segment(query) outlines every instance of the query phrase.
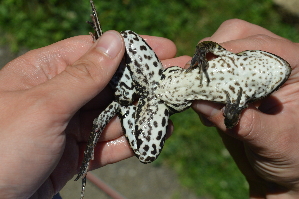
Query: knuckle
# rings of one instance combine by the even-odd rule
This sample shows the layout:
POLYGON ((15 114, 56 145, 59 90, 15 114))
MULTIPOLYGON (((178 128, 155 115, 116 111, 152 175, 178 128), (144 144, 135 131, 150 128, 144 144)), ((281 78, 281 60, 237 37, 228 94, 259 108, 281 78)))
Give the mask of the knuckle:
POLYGON ((96 61, 89 59, 80 59, 71 66, 67 67, 64 72, 68 74, 67 77, 70 79, 67 81, 72 81, 75 83, 80 83, 84 84, 87 83, 88 85, 92 84, 96 86, 97 85, 101 84, 103 80, 107 78, 107 73, 104 69, 103 66, 103 62, 100 60, 96 61))

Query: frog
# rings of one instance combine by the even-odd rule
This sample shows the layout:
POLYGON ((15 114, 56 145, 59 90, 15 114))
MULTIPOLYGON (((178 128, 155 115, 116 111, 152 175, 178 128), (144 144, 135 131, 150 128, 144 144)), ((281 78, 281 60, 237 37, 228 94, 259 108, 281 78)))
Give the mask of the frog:
MULTIPOLYGON (((161 74, 164 69, 161 62, 150 46, 146 42, 145 40, 136 33, 130 30, 120 32, 125 44, 125 53, 122 61, 109 83, 111 87, 115 90, 114 95, 114 99, 101 113, 98 117, 94 119, 92 128, 84 154, 83 160, 78 174, 75 181, 82 177, 82 182, 81 199, 83 198, 86 184, 86 179, 89 163, 94 157, 94 148, 105 127, 116 114, 120 118, 122 127, 125 135, 133 152, 142 163, 151 163, 158 157, 164 145, 168 124, 168 120, 170 113, 166 105, 160 100, 156 96, 154 92, 158 87, 161 74)), ((93 22, 88 22, 94 29, 94 33, 90 33, 95 42, 103 33, 97 14, 96 9, 92 0, 90 0, 92 11, 91 17, 93 22)))
POLYGON ((205 100, 225 104, 223 111, 224 119, 224 123, 227 129, 231 129, 238 124, 242 110, 248 107, 248 104, 266 97, 281 87, 289 77, 292 70, 289 63, 282 58, 274 54, 265 51, 257 50, 248 50, 237 53, 233 53, 227 50, 217 43, 212 41, 204 41, 197 44, 194 56, 189 63, 190 66, 186 69, 181 68, 177 66, 169 67, 163 71, 159 84, 159 88, 155 91, 157 96, 169 107, 175 111, 180 112, 190 107, 194 100, 205 100), (209 61, 208 57, 214 57, 209 61))
MULTIPOLYGON (((190 108, 194 100, 205 100, 225 104, 223 112, 226 128, 233 128, 238 124, 242 110, 246 108, 248 104, 269 95, 283 85, 291 73, 291 67, 287 62, 278 56, 264 51, 254 50, 244 51, 236 54, 228 51, 217 43, 210 41, 200 42, 196 47, 195 53, 186 69, 175 66, 164 69, 161 62, 155 53, 142 37, 130 30, 120 32, 125 44, 125 53, 122 61, 109 83, 114 90, 114 100, 93 120, 93 125, 84 154, 83 160, 78 174, 75 180, 82 179, 81 199, 83 199, 86 183, 86 179, 89 163, 94 157, 94 148, 105 127, 116 114, 120 118, 123 131, 133 152, 140 162, 147 164, 156 160, 161 152, 165 142, 169 117, 174 114, 190 108), (209 60, 207 54, 212 54, 214 58, 209 60)), ((93 1, 90 0, 92 11, 90 23, 95 31, 91 35, 95 42, 103 33, 93 1)))

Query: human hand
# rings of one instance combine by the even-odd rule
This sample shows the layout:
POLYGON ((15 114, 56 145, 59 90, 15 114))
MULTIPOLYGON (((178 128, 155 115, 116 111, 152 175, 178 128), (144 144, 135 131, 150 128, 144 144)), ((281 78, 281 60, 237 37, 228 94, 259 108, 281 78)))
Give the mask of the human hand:
POLYGON ((299 51, 299 45, 286 39, 282 38, 263 28, 241 20, 234 19, 223 23, 213 36, 203 39, 220 43, 223 47, 232 52, 240 52, 246 50, 263 50, 277 55, 289 62, 293 70, 289 79, 281 88, 270 96, 258 102, 249 105, 249 107, 243 111, 238 125, 232 129, 225 128, 222 110, 223 105, 205 101, 197 101, 193 103, 194 110, 199 114, 201 119, 204 124, 217 127, 225 145, 230 152, 236 163, 247 179, 250 189, 250 198, 298 198, 299 192, 299 133, 299 125, 298 121, 299 117, 299 79, 298 75, 299 51))
MULTIPOLYGON (((124 43, 118 32, 108 30, 94 45, 90 36, 80 36, 67 39, 46 47, 31 51, 7 64, 0 72, 0 108, 1 112, 0 119, 0 155, 1 159, 0 170, 0 186, 1 198, 50 198, 62 188, 78 171, 93 120, 113 99, 113 94, 108 88, 104 89, 114 73, 124 54, 124 43)), ((124 136, 118 119, 114 118, 105 129, 95 150, 95 157, 90 166, 90 170, 104 165, 122 160, 133 155, 131 150, 124 136)), ((151 46, 165 65, 176 63, 183 65, 186 61, 186 57, 170 59, 175 56, 176 50, 175 45, 167 39, 148 36, 143 36, 151 46)))

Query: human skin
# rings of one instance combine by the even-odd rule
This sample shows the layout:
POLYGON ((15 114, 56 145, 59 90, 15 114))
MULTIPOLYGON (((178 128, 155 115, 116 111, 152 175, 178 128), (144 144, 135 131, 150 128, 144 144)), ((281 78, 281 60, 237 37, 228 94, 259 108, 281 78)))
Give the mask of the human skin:
MULTIPOLYGON (((9 199, 26 198, 51 198, 56 193, 77 173, 81 163, 84 149, 91 129, 93 119, 113 100, 113 93, 109 88, 105 88, 117 68, 124 54, 124 43, 119 33, 115 31, 108 31, 94 44, 90 36, 78 36, 61 41, 46 47, 30 51, 7 64, 0 72, 0 130, 0 155, 1 159, 0 170, 0 188, 1 198, 9 199)), ((133 154, 123 134, 118 118, 114 118, 106 127, 95 149, 95 160, 91 162, 90 169, 94 169, 129 157, 133 154)), ((162 61, 164 66, 169 66, 175 64, 183 67, 190 58, 186 56, 175 58, 176 48, 172 41, 163 38, 143 36, 162 61)))
POLYGON ((238 125, 232 129, 225 129, 224 120, 222 109, 223 105, 205 101, 197 101, 193 103, 193 108, 199 115, 203 123, 208 126, 216 126, 225 145, 231 154, 239 168, 245 176, 249 184, 249 192, 250 198, 299 198, 299 125, 298 121, 299 117, 299 85, 298 81, 299 45, 279 36, 261 27, 241 20, 234 19, 224 22, 212 36, 204 39, 219 43, 228 50, 232 52, 240 52, 246 50, 263 50, 277 55, 287 60, 293 69, 289 79, 281 88, 270 96, 250 105, 243 111, 238 125))

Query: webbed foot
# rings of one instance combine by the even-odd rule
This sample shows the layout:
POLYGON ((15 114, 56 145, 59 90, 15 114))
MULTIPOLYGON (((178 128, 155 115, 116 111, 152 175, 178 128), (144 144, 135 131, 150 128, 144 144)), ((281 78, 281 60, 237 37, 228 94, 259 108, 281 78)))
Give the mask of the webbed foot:
MULTIPOLYGON (((196 46, 196 50, 194 55, 192 58, 190 67, 185 71, 188 72, 189 72, 198 67, 200 68, 200 72, 202 72, 201 74, 203 73, 207 79, 208 85, 210 81, 210 80, 209 76, 207 72, 209 65, 207 58, 207 53, 212 52, 213 52, 216 47, 217 49, 218 44, 214 42, 210 41, 205 41, 200 43, 196 46)), ((202 84, 202 79, 204 78, 201 78, 201 82, 202 84)))
POLYGON ((226 92, 226 97, 227 97, 225 109, 224 108, 223 114, 225 118, 224 121, 225 124, 227 129, 230 129, 237 125, 239 121, 241 113, 244 108, 246 108, 246 106, 240 107, 239 106, 243 90, 240 86, 240 88, 238 92, 238 97, 235 103, 231 103, 230 96, 228 92, 226 92))

